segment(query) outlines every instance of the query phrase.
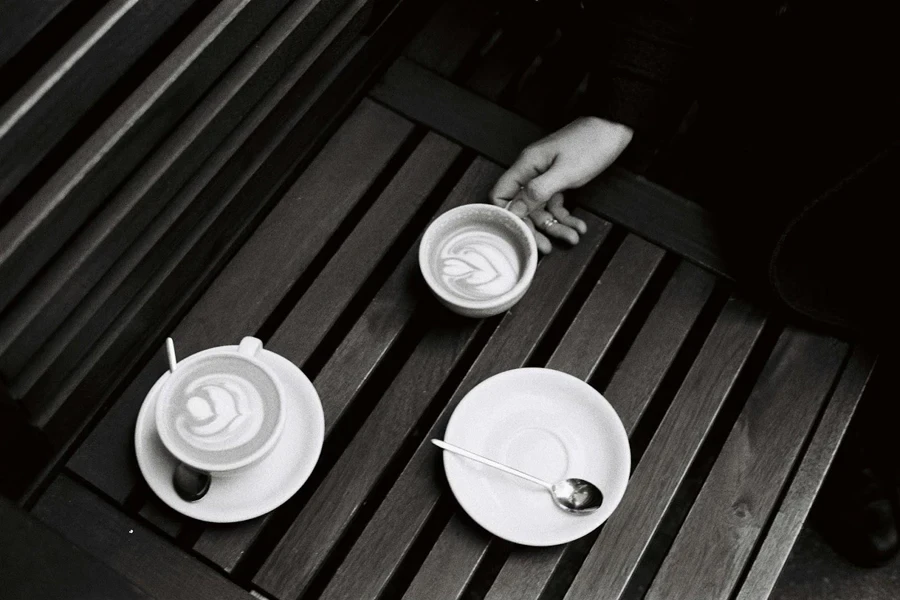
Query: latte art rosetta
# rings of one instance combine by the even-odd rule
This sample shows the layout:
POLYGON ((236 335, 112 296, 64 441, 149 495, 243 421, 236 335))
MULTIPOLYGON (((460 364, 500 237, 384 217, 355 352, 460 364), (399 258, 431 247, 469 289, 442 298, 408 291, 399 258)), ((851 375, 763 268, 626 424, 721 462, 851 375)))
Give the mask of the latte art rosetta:
POLYGON ((450 237, 442 247, 439 256, 441 280, 452 293, 469 300, 486 300, 502 295, 514 287, 520 276, 520 265, 516 251, 512 244, 498 235, 472 229, 461 231, 450 237))
POLYGON ((264 419, 264 404, 259 392, 252 384, 242 377, 227 372, 198 378, 190 383, 184 390, 183 404, 174 421, 175 429, 184 442, 197 449, 214 452, 234 449, 252 440, 259 432, 264 419))

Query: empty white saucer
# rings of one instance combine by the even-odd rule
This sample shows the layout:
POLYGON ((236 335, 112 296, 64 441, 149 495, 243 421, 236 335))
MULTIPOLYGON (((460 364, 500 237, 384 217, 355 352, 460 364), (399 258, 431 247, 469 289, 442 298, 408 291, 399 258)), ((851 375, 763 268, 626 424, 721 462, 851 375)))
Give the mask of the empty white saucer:
POLYGON ((631 458, 627 434, 616 412, 603 396, 588 384, 570 375, 549 369, 526 368, 508 371, 489 378, 472 389, 461 401, 450 418, 444 438, 448 442, 551 482, 573 477, 585 479, 597 485, 604 495, 604 503, 595 513, 575 516, 560 509, 545 488, 444 451, 444 467, 451 489, 462 507, 477 523, 498 537, 523 545, 546 546, 561 544, 580 538, 601 525, 619 504, 628 482, 631 458))
MULTIPOLYGON (((154 408, 158 391, 168 374, 164 374, 151 390, 144 402, 138 416, 135 433, 135 448, 139 467, 150 488, 162 501, 175 510, 189 517, 207 522, 224 523, 248 520, 272 511, 296 493, 309 477, 319 457, 324 439, 324 415, 319 397, 312 384, 299 368, 285 358, 266 350, 261 350, 258 356, 276 372, 288 395, 286 419, 284 431, 272 452, 258 464, 244 472, 228 477, 214 477, 206 496, 195 502, 186 502, 177 495, 172 485, 172 478, 177 461, 164 447, 156 431, 154 408)), ((237 346, 227 348, 236 350, 237 346)))

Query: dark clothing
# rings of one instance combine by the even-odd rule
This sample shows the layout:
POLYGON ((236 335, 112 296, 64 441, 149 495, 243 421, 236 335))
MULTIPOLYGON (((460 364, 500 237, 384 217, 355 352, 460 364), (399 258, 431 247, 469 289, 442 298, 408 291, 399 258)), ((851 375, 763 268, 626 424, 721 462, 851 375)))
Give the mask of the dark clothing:
POLYGON ((764 287, 794 309, 817 320, 857 332, 877 334, 898 330, 897 299, 890 281, 900 258, 897 243, 890 243, 890 205, 898 198, 890 175, 900 173, 898 142, 897 47, 892 2, 812 2, 768 3, 764 1, 705 2, 644 0, 614 3, 588 9, 605 45, 592 75, 591 101, 595 115, 632 126, 638 139, 671 133, 690 102, 697 99, 703 152, 700 160, 706 203, 724 218, 727 240, 746 280, 764 287))

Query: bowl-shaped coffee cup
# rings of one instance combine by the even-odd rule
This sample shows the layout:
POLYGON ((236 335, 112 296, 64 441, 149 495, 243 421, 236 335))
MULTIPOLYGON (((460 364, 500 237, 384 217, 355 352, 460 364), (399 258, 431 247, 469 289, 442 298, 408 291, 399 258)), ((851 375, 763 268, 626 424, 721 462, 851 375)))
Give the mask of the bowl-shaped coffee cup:
POLYGON ((470 204, 453 209, 438 217, 425 231, 419 249, 419 264, 423 277, 439 301, 456 313, 471 317, 484 318, 506 311, 522 298, 530 285, 535 273, 538 253, 534 237, 524 222, 509 211, 487 204, 470 204))

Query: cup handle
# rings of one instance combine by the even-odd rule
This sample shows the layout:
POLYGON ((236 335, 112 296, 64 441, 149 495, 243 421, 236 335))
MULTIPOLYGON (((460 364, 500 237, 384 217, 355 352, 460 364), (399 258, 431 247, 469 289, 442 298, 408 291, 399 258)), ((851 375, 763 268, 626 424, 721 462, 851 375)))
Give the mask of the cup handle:
POLYGON ((262 349, 263 345, 262 341, 257 338, 250 336, 242 338, 237 351, 242 354, 250 357, 254 356, 262 349))

